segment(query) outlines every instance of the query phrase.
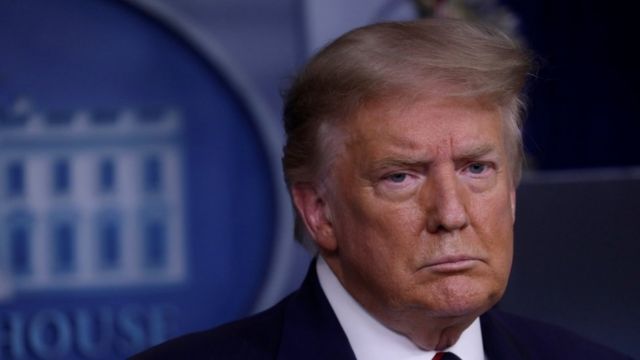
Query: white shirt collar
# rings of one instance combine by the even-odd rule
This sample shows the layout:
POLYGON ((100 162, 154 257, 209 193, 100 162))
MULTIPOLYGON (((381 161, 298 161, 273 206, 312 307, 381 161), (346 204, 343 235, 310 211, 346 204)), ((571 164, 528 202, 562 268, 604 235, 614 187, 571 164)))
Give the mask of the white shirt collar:
MULTIPOLYGON (((344 288, 323 258, 319 256, 317 262, 316 268, 320 284, 347 337, 353 351, 358 360, 386 360, 390 359, 405 360, 431 360, 436 352, 421 349, 411 342, 408 338, 389 329, 372 317, 344 288)), ((461 335, 459 339, 453 346, 446 350, 454 353, 463 360, 485 360, 479 319, 476 319, 461 335)))

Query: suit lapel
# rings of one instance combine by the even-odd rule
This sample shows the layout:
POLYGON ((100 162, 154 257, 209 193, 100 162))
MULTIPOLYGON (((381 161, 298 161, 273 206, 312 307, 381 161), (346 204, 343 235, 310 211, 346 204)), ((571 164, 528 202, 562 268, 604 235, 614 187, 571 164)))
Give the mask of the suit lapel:
POLYGON ((500 319, 495 310, 492 309, 480 317, 484 350, 488 359, 493 360, 521 360, 530 359, 530 357, 522 345, 515 339, 513 335, 503 323, 500 319))
POLYGON ((301 288, 294 294, 285 311, 282 337, 277 359, 281 360, 300 359, 307 359, 356 360, 343 330, 340 325, 338 320, 321 288, 317 277, 315 261, 313 261, 301 288))

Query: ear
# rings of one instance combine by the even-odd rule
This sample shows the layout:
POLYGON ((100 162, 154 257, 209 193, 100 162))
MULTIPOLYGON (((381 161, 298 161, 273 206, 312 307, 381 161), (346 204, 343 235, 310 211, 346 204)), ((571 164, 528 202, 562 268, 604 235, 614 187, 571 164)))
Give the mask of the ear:
POLYGON ((516 190, 514 189, 512 189, 510 193, 510 199, 512 214, 512 218, 514 223, 515 223, 516 207, 516 190))
POLYGON ((307 229, 310 233, 318 247, 324 251, 329 252, 335 252, 337 245, 334 234, 330 210, 326 201, 314 185, 306 183, 292 185, 291 190, 293 201, 297 210, 304 222, 307 229))

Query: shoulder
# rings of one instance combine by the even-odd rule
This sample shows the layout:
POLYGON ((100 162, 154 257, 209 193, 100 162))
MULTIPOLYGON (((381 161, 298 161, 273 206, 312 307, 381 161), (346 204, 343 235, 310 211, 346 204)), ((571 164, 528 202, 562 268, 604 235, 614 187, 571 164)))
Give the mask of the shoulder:
POLYGON ((488 337, 484 342, 493 343, 506 340, 521 354, 527 354, 527 358, 538 359, 565 359, 569 358, 584 359, 631 359, 631 358, 560 327, 546 323, 496 310, 491 310, 481 318, 483 330, 483 337, 488 337), (503 339, 498 341, 497 337, 503 339))
POLYGON ((205 331, 187 334, 158 345, 132 357, 133 360, 178 358, 199 359, 265 359, 274 358, 277 351, 281 336, 284 310, 287 298, 275 306, 261 313, 205 331))

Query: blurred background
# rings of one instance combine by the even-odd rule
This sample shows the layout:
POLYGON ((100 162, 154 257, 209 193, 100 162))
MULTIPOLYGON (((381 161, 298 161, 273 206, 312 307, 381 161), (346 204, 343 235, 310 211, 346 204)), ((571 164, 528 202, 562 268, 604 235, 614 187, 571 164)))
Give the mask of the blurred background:
POLYGON ((599 1, 431 0, 272 0, 180 0, 63 0, 55 1, 0 1, 0 342, 0 359, 118 359, 183 333, 205 329, 268 307, 299 285, 311 257, 292 240, 292 212, 282 180, 280 160, 283 137, 280 121, 281 93, 296 70, 322 45, 352 28, 379 21, 412 19, 422 16, 462 17, 490 22, 519 37, 537 54, 540 68, 528 91, 531 102, 524 134, 528 165, 518 193, 515 264, 509 288, 500 306, 510 311, 559 325, 636 357, 640 357, 640 293, 638 259, 640 252, 640 151, 636 138, 640 131, 639 53, 633 51, 637 30, 637 5, 606 5, 599 1))

